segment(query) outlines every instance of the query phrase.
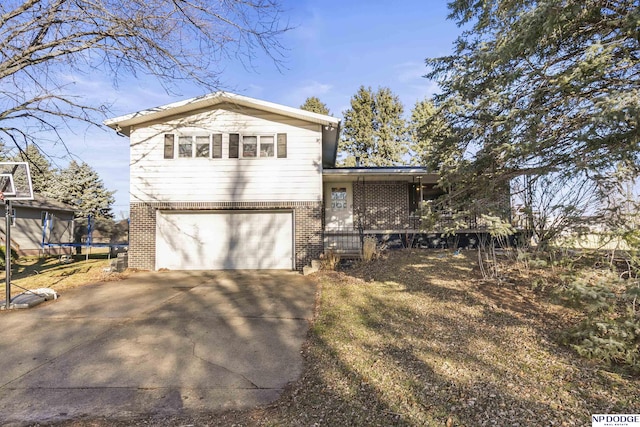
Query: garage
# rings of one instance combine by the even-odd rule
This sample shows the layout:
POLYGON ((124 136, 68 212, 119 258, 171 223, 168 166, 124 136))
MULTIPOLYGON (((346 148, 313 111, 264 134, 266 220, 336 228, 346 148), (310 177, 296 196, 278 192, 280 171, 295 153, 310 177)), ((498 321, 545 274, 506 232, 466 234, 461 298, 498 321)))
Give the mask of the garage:
POLYGON ((294 268, 293 259, 294 248, 293 239, 293 213, 289 211, 261 211, 157 211, 156 224, 156 269, 185 270, 226 269, 285 269, 290 270, 294 268))

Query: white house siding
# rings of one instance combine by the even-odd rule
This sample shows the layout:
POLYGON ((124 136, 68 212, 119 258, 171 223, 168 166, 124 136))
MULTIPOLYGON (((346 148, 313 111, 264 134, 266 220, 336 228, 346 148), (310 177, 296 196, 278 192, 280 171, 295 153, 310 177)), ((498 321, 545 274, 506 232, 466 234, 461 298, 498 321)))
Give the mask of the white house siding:
MULTIPOLYGON (((293 229, 292 235, 277 241, 295 252, 280 257, 295 269, 300 269, 322 252, 322 129, 320 124, 244 107, 240 113, 234 106, 228 104, 209 111, 202 111, 162 122, 150 123, 130 130, 131 217, 129 267, 143 269, 166 268, 163 264, 176 248, 169 250, 157 234, 157 211, 182 211, 189 215, 201 214, 210 216, 223 211, 232 216, 249 210, 259 215, 263 212, 289 213, 293 229), (167 133, 190 135, 222 134, 222 158, 164 158, 164 137, 167 133), (229 134, 246 135, 287 135, 287 158, 229 159, 229 134)), ((225 251, 214 245, 212 230, 204 229, 196 237, 203 240, 204 261, 182 266, 192 268, 211 268, 209 258, 225 251)), ((258 264, 237 264, 237 266, 266 268, 262 259, 258 264)), ((215 228, 214 222, 205 222, 206 227, 215 228)), ((179 149, 176 137, 175 150, 179 149)))
POLYGON ((145 127, 133 129, 131 133, 131 202, 236 202, 321 201, 322 191, 321 156, 321 125, 315 124, 262 111, 243 108, 242 114, 233 110, 233 105, 178 118, 163 123, 155 123, 145 127), (222 134, 222 159, 184 158, 164 159, 164 137, 165 133, 186 134, 222 134), (287 134, 287 158, 229 159, 229 136, 232 132, 244 135, 287 134))

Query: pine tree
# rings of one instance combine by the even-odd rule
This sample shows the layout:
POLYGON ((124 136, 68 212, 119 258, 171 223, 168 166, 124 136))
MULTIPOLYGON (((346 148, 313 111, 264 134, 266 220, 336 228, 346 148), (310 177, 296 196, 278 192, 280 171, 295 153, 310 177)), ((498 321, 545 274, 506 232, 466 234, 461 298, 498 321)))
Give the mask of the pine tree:
POLYGON ((327 106, 322 102, 321 102, 319 98, 313 96, 307 98, 304 103, 304 104, 300 106, 300 109, 308 111, 326 115, 330 115, 330 112, 327 106))
POLYGON ((438 142, 447 140, 450 136, 450 130, 436 108, 431 100, 425 99, 416 103, 412 111, 409 128, 411 139, 411 147, 413 163, 428 167, 433 170, 437 170, 439 166, 436 150, 438 142))
MULTIPOLYGON (((606 1, 602 0, 577 0, 532 2, 455 0, 449 3, 452 17, 467 28, 456 42, 453 55, 426 60, 430 70, 426 77, 438 79, 441 89, 437 104, 455 128, 457 138, 437 148, 444 160, 462 154, 467 161, 458 171, 460 176, 480 177, 507 182, 515 176, 539 176, 559 170, 570 176, 585 172, 597 179, 609 176, 622 164, 634 175, 640 168, 640 137, 638 100, 640 96, 640 63, 639 10, 637 0, 606 1)), ((485 182, 478 181, 476 187, 485 187, 485 182)))
POLYGON ((115 200, 113 196, 114 191, 108 191, 96 171, 91 168, 88 164, 83 162, 79 165, 75 160, 70 162, 69 166, 56 175, 55 183, 49 189, 51 196, 60 201, 68 204, 76 208, 76 218, 85 218, 89 215, 97 219, 102 218, 110 219, 114 217, 111 211, 111 206, 115 200))
POLYGON ((387 166, 403 164, 403 155, 407 153, 408 149, 406 124, 402 116, 404 109, 398 97, 392 93, 389 88, 380 88, 374 93, 371 88, 361 86, 358 91, 351 99, 351 108, 343 112, 344 120, 343 130, 340 141, 340 151, 346 156, 345 165, 354 165, 356 157, 360 159, 360 164, 364 166, 387 166))
POLYGON ((33 190, 36 193, 44 194, 46 195, 54 177, 55 172, 50 163, 40 151, 37 146, 33 144, 29 144, 25 149, 12 158, 12 161, 21 162, 27 162, 29 165, 33 190))

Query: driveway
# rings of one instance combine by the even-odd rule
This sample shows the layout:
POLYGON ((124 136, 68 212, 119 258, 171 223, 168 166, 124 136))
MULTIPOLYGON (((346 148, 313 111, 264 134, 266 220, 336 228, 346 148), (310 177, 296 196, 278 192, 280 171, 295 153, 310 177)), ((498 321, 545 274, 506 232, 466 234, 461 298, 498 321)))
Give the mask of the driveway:
POLYGON ((206 411, 252 407, 270 402, 278 398, 286 384, 297 379, 302 371, 301 349, 313 311, 316 288, 312 281, 297 273, 272 271, 208 272, 170 272, 136 273, 122 281, 99 283, 67 291, 58 299, 27 310, 14 310, 0 315, 0 425, 50 421, 85 416, 125 417, 152 413, 171 414, 187 411, 206 411))

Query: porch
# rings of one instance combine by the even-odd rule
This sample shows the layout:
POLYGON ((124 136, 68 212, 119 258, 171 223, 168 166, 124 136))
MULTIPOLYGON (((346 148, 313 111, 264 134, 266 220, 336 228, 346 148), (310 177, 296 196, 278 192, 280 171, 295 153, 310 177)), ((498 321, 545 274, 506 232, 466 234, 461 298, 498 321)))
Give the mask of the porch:
MULTIPOLYGON (((422 202, 433 203, 444 193, 437 185, 439 175, 428 172, 425 168, 407 167, 375 167, 371 168, 349 168, 327 169, 323 172, 324 198, 323 239, 325 252, 330 250, 344 257, 359 257, 362 252, 363 241, 366 236, 374 236, 384 248, 406 248, 411 247, 434 248, 475 247, 480 237, 486 233, 487 225, 482 223, 480 216, 470 213, 464 218, 455 217, 453 212, 446 212, 441 206, 436 209, 439 213, 437 223, 429 227, 434 232, 425 232, 419 212, 419 207, 422 202), (446 230, 458 229, 456 234, 451 236, 446 230)), ((508 210, 508 192, 506 201, 508 210)))

